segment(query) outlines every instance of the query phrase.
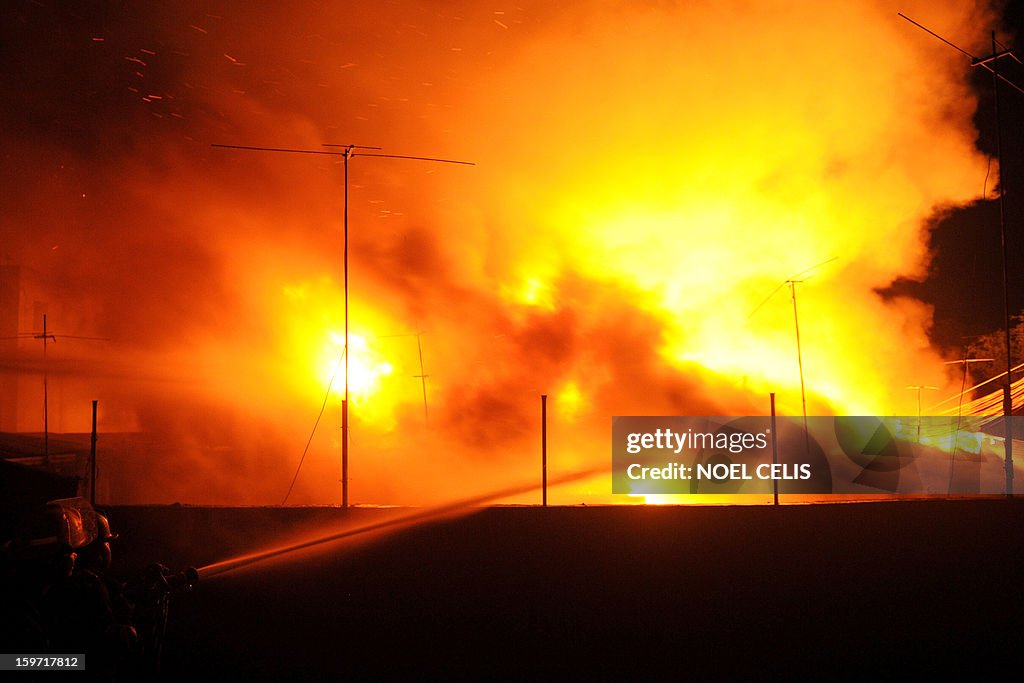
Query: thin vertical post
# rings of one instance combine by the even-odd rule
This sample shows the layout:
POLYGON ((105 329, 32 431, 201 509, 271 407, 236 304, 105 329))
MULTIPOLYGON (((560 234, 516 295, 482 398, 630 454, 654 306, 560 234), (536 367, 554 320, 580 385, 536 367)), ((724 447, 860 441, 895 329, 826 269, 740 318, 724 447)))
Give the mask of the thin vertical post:
POLYGON ((48 449, 48 377, 47 354, 47 343, 48 339, 47 324, 47 317, 45 313, 43 315, 43 332, 42 336, 43 342, 43 359, 44 381, 44 462, 48 463, 49 450, 48 449))
POLYGON ((794 314, 795 331, 798 357, 798 365, 801 389, 802 409, 804 429, 806 453, 808 458, 810 457, 809 436, 806 401, 804 375, 802 363, 802 353, 797 309, 797 305, 795 285, 801 281, 793 280, 789 280, 792 298, 794 314))
POLYGON ((543 507, 547 507, 547 395, 541 395, 542 417, 542 503, 543 507))
MULTIPOLYGON (((348 508, 348 467, 347 444, 346 440, 343 450, 341 478, 342 488, 342 507, 348 508)), ((347 400, 343 399, 342 408, 342 429, 343 439, 347 438, 348 428, 348 421, 347 400)))
POLYGON ((349 362, 350 358, 349 321, 349 184, 349 161, 353 147, 345 147, 344 162, 344 242, 343 268, 344 288, 344 354, 345 358, 344 377, 344 395, 342 406, 342 508, 349 507, 348 493, 349 424, 349 362))
POLYGON ((992 53, 996 58, 992 59, 992 72, 997 153, 1000 175, 999 209, 1000 213, 1000 232, 1002 259, 1002 275, 1006 362, 1006 384, 1004 388, 1003 406, 1005 430, 1004 452, 1005 458, 1005 487, 1007 496, 1013 496, 1013 467, 1012 444, 1013 437, 1012 420, 1013 413, 1012 392, 1012 354, 1009 303, 1008 266, 1005 214, 1005 196, 1006 190, 1005 173, 1001 142, 1001 133, 999 99, 999 80, 997 42, 994 29, 991 33, 992 53))
POLYGON ((922 424, 921 426, 922 413, 921 394, 923 387, 919 385, 917 388, 917 419, 918 423, 917 428, 917 441, 920 445, 921 439, 922 424))
POLYGON ((428 414, 427 399, 426 380, 427 376, 424 367, 421 340, 421 333, 416 333, 420 370, 420 375, 422 387, 424 414, 424 418, 425 424, 428 424, 428 414))
POLYGON ((1003 401, 1004 405, 1005 441, 1004 445, 1006 484, 1006 495, 1012 498, 1014 491, 1014 480, 1012 444, 1013 436, 1013 430, 1012 419, 1013 415, 1011 385, 1008 380, 1007 384, 1004 388, 1004 397, 1003 401))
POLYGON ((917 393, 917 442, 921 444, 922 424, 923 419, 922 414, 922 390, 936 390, 937 387, 925 385, 911 385, 904 388, 911 390, 915 390, 917 393))
POLYGON ((96 501, 97 452, 97 414, 98 400, 92 400, 92 407, 91 441, 90 452, 90 503, 95 507, 96 501))
MULTIPOLYGON (((776 469, 774 466, 778 464, 777 442, 776 419, 775 392, 770 392, 770 398, 771 420, 772 446, 772 455, 773 473, 776 469)), ((774 505, 778 506, 779 502, 778 479, 773 475, 773 489, 774 505)))

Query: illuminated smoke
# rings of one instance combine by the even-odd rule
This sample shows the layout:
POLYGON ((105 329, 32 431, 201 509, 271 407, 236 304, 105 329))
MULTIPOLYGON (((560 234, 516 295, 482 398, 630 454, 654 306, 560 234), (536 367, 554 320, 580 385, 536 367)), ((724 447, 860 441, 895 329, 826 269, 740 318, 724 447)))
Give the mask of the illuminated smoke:
MULTIPOLYGON (((352 321, 376 389, 353 394, 353 500, 364 502, 432 502, 506 484, 537 471, 540 393, 551 395, 552 448, 563 471, 606 460, 612 414, 728 414, 765 412, 768 391, 777 391, 782 412, 800 412, 791 300, 785 287, 763 303, 785 279, 829 258, 797 287, 810 412, 897 414, 916 410, 910 384, 952 385, 926 334, 931 312, 919 302, 878 296, 896 277, 923 277, 928 259, 923 225, 936 209, 976 199, 987 169, 970 122, 975 105, 962 59, 895 15, 899 10, 962 42, 984 34, 992 16, 962 3, 673 3, 599 2, 495 8, 468 3, 443 9, 401 2, 372 9, 310 7, 276 12, 228 2, 204 15, 163 8, 144 19, 113 13, 75 26, 60 49, 80 57, 77 82, 46 60, 31 85, 49 96, 38 108, 56 123, 14 118, 4 179, 16 191, 2 220, 5 257, 31 268, 32 285, 61 306, 63 328, 113 339, 103 350, 63 350, 88 376, 69 391, 67 410, 83 425, 89 397, 102 397, 106 430, 143 429, 167 448, 139 477, 140 499, 278 503, 293 472, 323 397, 341 332, 341 168, 332 158, 249 155, 209 149, 212 142, 317 148, 323 141, 379 144, 389 151, 475 160, 471 170, 368 157, 352 161, 352 321), (415 333, 421 334, 430 424, 425 420, 415 333)), ((337 502, 338 405, 332 399, 297 485, 295 502, 337 502)), ((607 500, 608 483, 598 480, 565 492, 565 500, 607 500)))

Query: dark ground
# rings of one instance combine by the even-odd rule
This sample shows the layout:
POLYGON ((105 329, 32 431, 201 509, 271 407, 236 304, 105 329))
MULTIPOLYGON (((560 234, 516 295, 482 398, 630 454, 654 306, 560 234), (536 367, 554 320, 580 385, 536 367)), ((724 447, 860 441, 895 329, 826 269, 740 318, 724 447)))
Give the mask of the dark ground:
MULTIPOLYGON (((889 678, 898 673, 916 678, 957 672, 974 679, 996 665, 1012 680, 1024 668, 1024 500, 978 500, 769 507, 655 507, 487 508, 465 517, 412 528, 364 543, 346 545, 209 578, 173 602, 164 660, 168 681, 215 677, 227 680, 612 679, 889 678)), ((131 507, 110 509, 111 522, 123 533, 117 544, 122 569, 156 560, 177 568, 220 560, 299 530, 377 520, 393 512, 363 509, 131 507)))

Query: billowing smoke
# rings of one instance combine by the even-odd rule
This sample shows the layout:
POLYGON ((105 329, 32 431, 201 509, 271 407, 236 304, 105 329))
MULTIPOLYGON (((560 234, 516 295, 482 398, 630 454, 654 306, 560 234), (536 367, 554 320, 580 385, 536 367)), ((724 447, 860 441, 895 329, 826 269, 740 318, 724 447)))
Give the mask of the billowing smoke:
MULTIPOLYGON (((370 503, 424 503, 536 477, 541 394, 550 395, 552 468, 567 471, 607 460, 611 417, 618 414, 755 414, 767 411, 767 392, 777 391, 782 413, 800 411, 793 305, 786 279, 795 284, 810 412, 905 414, 917 408, 908 384, 948 385, 946 371, 926 337, 931 312, 917 301, 878 296, 894 279, 922 277, 928 264, 924 226, 936 210, 977 198, 987 169, 970 122, 976 104, 962 59, 898 17, 900 10, 968 46, 993 21, 988 9, 958 2, 778 3, 536 2, 504 7, 406 2, 315 4, 270 10, 227 1, 205 12, 174 7, 68 9, 25 2, 4 21, 4 186, 0 258, 21 268, 26 296, 44 303, 57 333, 102 337, 109 342, 63 341, 47 360, 62 393, 63 431, 85 431, 89 398, 102 399, 102 431, 141 431, 146 456, 132 460, 132 500, 276 504, 287 490, 328 387, 333 389, 289 502, 337 502, 342 304, 342 168, 338 157, 223 151, 210 143, 321 149, 322 142, 379 145, 385 152, 474 160, 475 168, 368 156, 351 160, 352 500, 370 503)), ((6 353, 2 371, 19 376, 19 429, 37 430, 38 347, 24 342, 6 353)), ((558 494, 565 501, 610 499, 608 482, 598 479, 558 494)))

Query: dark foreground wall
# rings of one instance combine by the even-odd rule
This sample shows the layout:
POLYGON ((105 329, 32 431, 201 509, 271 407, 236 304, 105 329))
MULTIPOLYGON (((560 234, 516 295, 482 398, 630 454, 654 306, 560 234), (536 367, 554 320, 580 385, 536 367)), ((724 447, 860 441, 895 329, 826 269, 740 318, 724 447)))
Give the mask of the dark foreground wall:
MULTIPOLYGON (((901 673, 920 677, 956 671, 977 676, 996 664, 1020 674, 1024 639, 1024 501, 988 500, 768 507, 705 507, 489 508, 464 517, 413 528, 360 544, 336 544, 323 550, 210 578, 173 602, 164 665, 168 680, 189 680, 212 675, 230 680, 470 679, 667 679, 828 677, 878 679, 901 673)), ((119 543, 122 571, 155 559, 172 566, 203 565, 293 533, 383 519, 388 510, 226 508, 112 508, 110 516, 123 535, 119 543)))

